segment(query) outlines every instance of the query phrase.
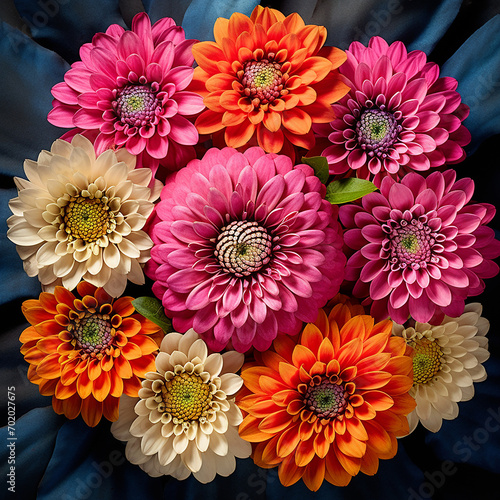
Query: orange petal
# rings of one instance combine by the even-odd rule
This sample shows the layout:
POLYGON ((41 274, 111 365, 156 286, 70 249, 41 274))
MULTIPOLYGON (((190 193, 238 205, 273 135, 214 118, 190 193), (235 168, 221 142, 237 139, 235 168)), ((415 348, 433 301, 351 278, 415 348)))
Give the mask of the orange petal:
POLYGON ((206 110, 200 114, 196 120, 195 124, 200 134, 210 134, 224 128, 221 121, 222 119, 222 115, 210 110, 206 110))
POLYGON ((267 152, 270 153, 278 153, 282 149, 284 141, 284 135, 281 129, 279 129, 274 132, 269 131, 265 124, 261 124, 257 129, 257 138, 259 146, 267 152))
POLYGON ((336 357, 339 362, 341 370, 348 367, 355 365, 359 359, 362 353, 363 347, 363 343, 361 339, 356 338, 344 344, 338 351, 336 357))
MULTIPOLYGON (((281 463, 282 459, 277 455, 276 450, 276 446, 280 435, 278 434, 268 441, 265 445, 262 451, 261 457, 262 461, 268 465, 276 465, 281 463)), ((263 443, 257 446, 262 446, 263 443)))
POLYGON ((216 63, 217 61, 225 58, 224 53, 217 43, 209 41, 205 41, 203 42, 195 43, 192 47, 192 53, 198 65, 204 70, 210 73, 214 73, 217 69, 216 63))
POLYGON ((277 454, 282 458, 286 457, 294 452, 300 441, 298 430, 298 426, 296 425, 288 429, 279 435, 279 438, 276 445, 277 454))
MULTIPOLYGON (((366 443, 357 439, 353 436, 347 432, 342 435, 337 434, 335 441, 337 445, 339 450, 346 455, 352 457, 357 458, 361 458, 364 454, 366 450, 366 443)), ((371 438, 369 431, 368 433, 371 438)))
POLYGON ((313 81, 308 83, 314 83, 318 82, 322 80, 332 71, 333 67, 332 63, 327 59, 322 57, 314 56, 306 59, 302 64, 299 71, 296 73, 300 76, 304 70, 309 70, 313 71, 316 75, 313 81))
POLYGON ((76 298, 75 295, 65 288, 61 286, 56 286, 54 290, 54 295, 58 303, 62 303, 66 304, 69 308, 73 309, 74 307, 74 302, 76 298))
POLYGON ((306 134, 311 130, 312 121, 310 115, 304 111, 300 108, 292 108, 284 111, 282 115, 282 120, 283 126, 287 128, 291 132, 298 135, 306 134))
POLYGON ((36 325, 45 321, 49 320, 53 320, 54 315, 47 311, 42 307, 31 307, 27 308, 23 308, 23 313, 29 323, 33 325, 36 325))
POLYGON ((326 438, 323 432, 321 432, 317 434, 316 435, 313 442, 316 455, 321 459, 325 457, 328 452, 330 447, 330 443, 329 442, 326 438))
POLYGON ((281 120, 281 114, 271 109, 270 109, 263 115, 263 121, 264 125, 269 132, 276 132, 280 129, 282 121, 281 120))
POLYGON ((76 385, 79 396, 83 399, 87 398, 91 394, 92 390, 92 381, 90 381, 87 369, 80 374, 77 380, 76 385))
POLYGON ((231 111, 225 111, 222 116, 222 125, 225 127, 236 126, 240 124, 247 119, 247 115, 239 109, 233 112, 231 111))
POLYGON ((279 373, 281 378, 289 387, 296 388, 300 382, 300 378, 299 371, 296 367, 290 364, 286 363, 280 363, 279 368, 279 373))
POLYGON ((349 483, 352 477, 344 468, 340 463, 337 457, 336 453, 329 453, 325 458, 326 468, 325 475, 325 479, 332 484, 336 486, 347 486, 349 483))
POLYGON ((19 339, 21 343, 26 343, 32 341, 38 341, 39 338, 40 340, 40 335, 37 331, 33 326, 26 328, 21 334, 19 339))
POLYGON ((334 69, 338 68, 341 65, 346 61, 347 57, 346 53, 340 49, 332 46, 323 46, 318 53, 318 56, 325 57, 331 62, 334 69))
POLYGON ((111 388, 111 384, 109 372, 102 371, 99 377, 93 382, 92 387, 92 393, 97 401, 103 401, 107 397, 109 393, 111 388))
POLYGON ((247 415, 239 426, 238 431, 241 438, 247 441, 252 442, 260 442, 268 440, 271 436, 267 433, 262 432, 259 428, 260 419, 247 415))
POLYGON ((252 137, 255 131, 255 126, 249 121, 244 121, 240 124, 235 126, 227 127, 225 131, 225 138, 226 144, 230 147, 236 148, 244 146, 252 137))
POLYGON ((41 360, 37 367, 36 371, 37 375, 43 378, 52 379, 60 377, 61 373, 61 367, 59 361, 60 355, 57 353, 53 353, 41 360))
POLYGON ((260 422, 259 427, 260 430, 269 434, 274 433, 280 432, 290 425, 292 419, 286 410, 280 410, 267 416, 260 422))
POLYGON ((392 376, 390 373, 382 371, 375 371, 371 372, 367 372, 360 376, 356 377, 355 382, 358 390, 365 390, 378 389, 387 385, 387 383, 391 380, 392 376))
POLYGON ((371 449, 375 451, 379 458, 388 459, 394 457, 397 451, 397 441, 394 435, 387 433, 385 429, 375 421, 367 421, 365 424, 369 437, 367 444, 371 449))
POLYGON ((293 454, 287 456, 279 466, 278 472, 281 483, 285 486, 290 486, 294 484, 300 480, 305 470, 304 468, 298 467, 295 463, 295 458, 293 454))
MULTIPOLYGON (((136 359, 130 360, 130 365, 134 374, 139 377, 143 378, 146 373, 151 371, 155 371, 155 356, 152 354, 148 355, 143 355, 136 359)), ((127 378, 126 376, 122 378, 127 378)))
POLYGON ((53 315, 57 313, 57 301, 53 293, 43 292, 39 295, 39 297, 40 305, 49 313, 53 314, 53 315))
POLYGON ((322 331, 316 325, 312 323, 308 323, 305 327, 302 333, 301 338, 301 344, 307 348, 316 356, 321 345, 324 340, 325 340, 322 331))
POLYGON ((390 395, 397 395, 406 393, 410 390, 413 385, 413 379, 405 375, 393 375, 390 380, 384 387, 384 392, 386 392, 390 395))
MULTIPOLYGON (((312 367, 317 360, 313 352, 307 347, 303 345, 298 344, 293 351, 292 356, 292 360, 294 365, 298 368, 303 367, 307 372, 312 367)), ((311 325, 312 328, 317 328, 313 325, 311 325)))
POLYGON ((381 353, 370 356, 364 357, 356 364, 358 376, 370 371, 374 371, 383 370, 388 372, 395 373, 393 371, 386 368, 386 367, 392 356, 388 353, 381 353))
POLYGON ((81 412, 82 417, 87 425, 90 427, 94 427, 98 424, 102 417, 103 410, 103 406, 102 402, 97 402, 91 395, 82 401, 81 412))
POLYGON ((118 420, 119 416, 119 398, 109 397, 103 402, 103 416, 108 420, 112 422, 118 420))
POLYGON ((346 421, 346 429, 348 433, 358 440, 362 441, 366 441, 368 438, 368 434, 362 422, 358 418, 354 417, 349 419, 345 419, 346 421))
POLYGON ((69 419, 73 419, 77 417, 80 413, 82 404, 82 400, 78 394, 74 394, 74 395, 67 399, 61 401, 59 408, 65 416, 69 419))
POLYGON ((341 466, 345 469, 348 474, 352 476, 357 475, 360 469, 362 458, 357 458, 351 457, 344 454, 337 449, 336 452, 336 456, 341 466))
POLYGON ((110 391, 109 389, 110 396, 119 398, 122 395, 124 387, 123 383, 123 379, 119 377, 115 370, 111 370, 109 371, 110 379, 110 391))
POLYGON ((56 398, 62 400, 67 399, 71 397, 75 394, 76 394, 76 383, 72 383, 67 385, 64 385, 60 379, 56 386, 55 390, 55 394, 56 398))
POLYGON ((259 382, 260 386, 267 394, 271 394, 288 389, 289 387, 281 381, 264 375, 260 377, 259 382))
POLYGON ((255 393, 264 393, 259 383, 260 375, 266 375, 272 378, 276 378, 277 373, 273 370, 271 368, 259 366, 256 366, 248 368, 242 370, 241 375, 244 381, 245 386, 250 390, 255 393))
POLYGON ((326 465, 324 460, 320 458, 315 457, 311 463, 307 466, 303 475, 302 478, 306 486, 312 491, 317 491, 322 484, 325 478, 325 469, 326 465))
POLYGON ((303 467, 310 463, 313 458, 314 458, 315 454, 313 443, 313 439, 309 439, 308 441, 300 441, 296 449, 295 454, 295 462, 298 467, 303 467))
POLYGON ((360 470, 365 474, 370 475, 374 475, 378 470, 379 460, 375 452, 369 448, 367 448, 366 452, 361 461, 361 465, 360 470))

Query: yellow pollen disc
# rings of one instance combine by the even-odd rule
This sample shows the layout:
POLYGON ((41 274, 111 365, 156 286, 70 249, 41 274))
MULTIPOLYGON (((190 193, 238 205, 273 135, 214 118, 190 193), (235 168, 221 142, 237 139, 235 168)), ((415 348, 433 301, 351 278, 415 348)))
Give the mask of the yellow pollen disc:
POLYGON ((162 391, 162 398, 165 405, 165 411, 171 414, 173 418, 177 418, 181 422, 197 420, 210 408, 210 403, 212 400, 212 395, 208 384, 204 382, 197 374, 188 374, 184 372, 176 376, 166 383, 162 391))
POLYGON ((424 338, 415 341, 413 360, 413 378, 414 384, 425 384, 431 381, 436 374, 441 370, 441 362, 442 352, 437 342, 424 338))
POLYGON ((88 243, 94 242, 107 233, 111 216, 109 208, 101 199, 95 198, 91 199, 83 197, 78 197, 69 203, 64 210, 64 222, 65 230, 72 239, 81 239, 88 243))

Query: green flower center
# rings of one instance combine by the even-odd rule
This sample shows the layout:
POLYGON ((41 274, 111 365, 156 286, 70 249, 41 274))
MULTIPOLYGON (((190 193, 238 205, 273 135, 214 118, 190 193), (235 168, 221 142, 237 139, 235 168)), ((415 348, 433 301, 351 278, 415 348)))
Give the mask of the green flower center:
POLYGON ((199 419, 205 412, 209 410, 212 397, 209 385, 202 380, 196 373, 190 374, 184 372, 177 375, 166 383, 162 390, 162 397, 164 404, 164 411, 170 413, 175 423, 189 422, 199 419))
POLYGON ((410 253, 416 253, 420 248, 418 241, 418 237, 414 234, 408 234, 404 236, 403 236, 400 241, 399 243, 404 249, 410 253))
POLYGON ((394 144, 401 129, 392 113, 378 109, 367 109, 362 113, 360 118, 356 125, 356 130, 359 143, 362 149, 366 150, 370 156, 376 155, 385 158, 391 146, 394 144))
POLYGON ((72 200, 64 209, 63 217, 65 230, 70 239, 81 239, 88 243, 94 242, 109 232, 111 220, 111 217, 108 205, 99 198, 87 198, 81 196, 72 200))
POLYGON ((113 104, 117 115, 122 123, 131 127, 139 127, 147 125, 151 123, 157 123, 159 114, 161 110, 161 105, 155 93, 149 85, 128 85, 120 90, 113 104))
POLYGON ((329 379, 324 379, 317 385, 313 385, 309 387, 305 395, 304 401, 309 410, 313 411, 319 418, 334 418, 343 412, 347 406, 347 402, 345 390, 343 384, 332 383, 329 379))
POLYGON ((266 104, 272 102, 281 96, 283 89, 285 80, 281 70, 281 64, 272 61, 268 59, 262 59, 258 61, 254 60, 246 62, 243 67, 243 71, 241 77, 241 82, 243 86, 245 95, 254 101, 254 105, 266 104))
POLYGON ((109 346, 113 340, 114 330, 109 320, 101 314, 86 313, 84 317, 73 322, 70 329, 74 340, 72 342, 75 348, 79 349, 92 356, 96 356, 103 353, 109 346))
POLYGON ((442 365, 441 360, 442 352, 437 342, 424 338, 415 341, 413 360, 413 376, 414 384, 425 384, 431 381, 440 370, 442 365))

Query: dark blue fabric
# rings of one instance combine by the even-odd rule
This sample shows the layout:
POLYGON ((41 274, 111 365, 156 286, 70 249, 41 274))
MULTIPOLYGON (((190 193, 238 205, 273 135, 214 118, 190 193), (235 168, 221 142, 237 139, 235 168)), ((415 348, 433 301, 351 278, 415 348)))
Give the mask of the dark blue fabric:
MULTIPOLYGON (((8 493, 6 479, 9 468, 8 427, 0 429, 0 498, 56 500, 107 499, 134 500, 138 499, 297 500, 315 499, 324 500, 418 500, 422 499, 449 500, 494 498, 500 476, 500 344, 498 312, 500 277, 487 281, 485 293, 478 298, 491 325, 489 336, 491 357, 485 364, 489 379, 476 385, 476 395, 472 401, 460 404, 460 416, 452 422, 445 421, 440 432, 433 434, 420 427, 410 436, 400 440, 398 454, 393 460, 381 461, 379 471, 373 478, 360 474, 344 489, 325 483, 317 493, 310 492, 301 482, 287 489, 281 485, 275 469, 261 470, 249 459, 239 461, 235 472, 229 478, 219 478, 205 486, 191 478, 182 482, 167 477, 152 478, 124 459, 124 445, 112 438, 109 422, 103 421, 94 429, 88 428, 79 417, 72 422, 52 411, 50 398, 39 395, 38 388, 27 380, 27 365, 19 351, 19 334, 28 326, 20 311, 22 299, 37 297, 40 290, 38 280, 25 275, 13 244, 6 239, 6 218, 11 215, 6 202, 16 195, 12 175, 23 176, 22 163, 25 158, 36 158, 40 149, 47 149, 63 131, 48 124, 46 116, 51 107, 50 87, 59 81, 78 52, 79 44, 89 40, 95 31, 104 31, 109 24, 120 22, 118 2, 102 1, 79 2, 58 0, 60 9, 47 25, 34 32, 35 42, 4 24, 0 36, 0 96, 0 256, 0 318, 0 410, 3 426, 6 422, 8 388, 14 386, 17 421, 15 425, 16 495, 8 493)), ((498 154, 500 103, 498 80, 500 29, 498 18, 494 18, 468 40, 473 30, 469 22, 480 9, 465 1, 457 17, 460 2, 452 0, 432 1, 395 0, 382 2, 372 0, 311 2, 288 0, 271 4, 287 13, 298 11, 308 23, 327 25, 330 43, 346 48, 355 37, 377 34, 391 41, 399 37, 411 48, 432 52, 433 60, 447 61, 441 72, 457 78, 464 101, 471 105, 471 116, 466 122, 473 135, 475 153, 455 167, 459 177, 472 176, 476 184, 474 199, 500 206, 500 162, 498 154), (369 22, 379 22, 379 32, 371 34, 369 22), (488 91, 477 87, 483 82, 492 82, 488 91), (381 13, 384 9, 392 15, 390 21, 381 13)), ((166 15, 183 24, 188 36, 200 39, 211 38, 214 19, 218 16, 228 17, 236 9, 249 14, 254 2, 207 2, 144 0, 144 7, 154 20, 166 15)), ((17 4, 25 18, 42 8, 39 1, 17 0, 17 4)), ((489 13, 496 4, 493 0, 480 5, 489 13)), ((490 225, 498 230, 500 226, 498 215, 490 225)), ((136 289, 127 292, 135 296, 136 289)))
POLYGON ((120 14, 119 0, 15 0, 15 4, 22 18, 24 25, 30 30, 33 37, 40 44, 56 51, 71 63, 79 58, 79 47, 83 44, 91 41, 93 36, 97 32, 104 32, 110 24, 119 24, 125 27, 125 24, 120 14))
POLYGON ((497 15, 471 36, 449 60, 442 66, 442 74, 456 78, 459 83, 458 90, 461 94, 463 102, 467 103, 471 109, 470 115, 464 124, 472 131, 472 139, 469 152, 474 151, 487 137, 500 132, 500 87, 500 15, 497 15))

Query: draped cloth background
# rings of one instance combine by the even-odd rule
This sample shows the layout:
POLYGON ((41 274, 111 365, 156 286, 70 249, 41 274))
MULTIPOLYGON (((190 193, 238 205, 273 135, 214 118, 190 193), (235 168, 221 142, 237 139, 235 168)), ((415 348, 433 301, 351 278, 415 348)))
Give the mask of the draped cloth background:
MULTIPOLYGON (((239 460, 234 474, 203 486, 192 478, 182 482, 168 477, 151 479, 138 467, 126 462, 123 444, 112 438, 107 420, 90 430, 80 418, 70 421, 53 413, 50 398, 39 396, 38 387, 27 381, 27 366, 20 353, 19 335, 27 325, 19 307, 24 299, 38 297, 40 289, 38 281, 25 275, 14 245, 6 239, 8 200, 16 196, 12 176, 24 176, 22 166, 24 158, 35 159, 41 149, 46 149, 64 132, 45 121, 51 106, 50 88, 62 80, 65 72, 78 57, 78 47, 114 22, 128 27, 134 14, 146 9, 153 21, 168 15, 185 28, 187 38, 211 39, 214 19, 239 11, 250 15, 256 0, 131 0, 3 0, 0 9, 0 273, 0 425, 6 425, 8 387, 16 387, 16 495, 7 490, 8 454, 7 427, 0 428, 0 498, 13 498, 50 500, 167 498, 252 500, 285 498, 295 499, 445 499, 500 498, 497 486, 500 475, 500 319, 497 315, 500 278, 487 281, 485 293, 477 299, 484 305, 484 316, 492 322, 489 334, 491 356, 485 365, 489 379, 477 385, 474 400, 461 404, 458 419, 444 422, 440 432, 433 434, 420 427, 410 436, 401 440, 396 458, 381 462, 379 472, 373 477, 357 475, 345 489, 325 483, 317 493, 310 492, 301 482, 287 489, 280 485, 276 470, 259 470, 250 459, 239 460)), ((459 177, 472 177, 476 183, 475 200, 500 206, 500 157, 497 152, 500 140, 500 6, 497 0, 351 0, 287 0, 263 3, 288 13, 296 11, 309 23, 327 26, 329 44, 345 49, 354 39, 366 43, 371 36, 382 35, 389 43, 399 38, 411 49, 424 50, 431 60, 441 65, 441 75, 457 77, 463 101, 472 109, 466 124, 473 136, 466 161, 455 166, 459 177)), ((500 227, 498 215, 491 224, 497 231, 500 227)), ((127 293, 139 292, 132 287, 127 293)))

